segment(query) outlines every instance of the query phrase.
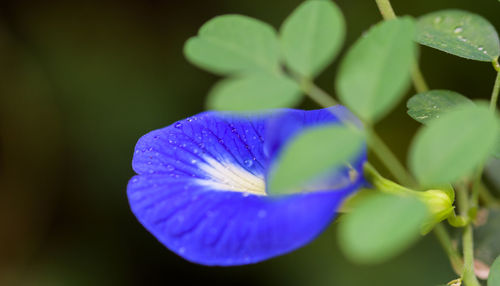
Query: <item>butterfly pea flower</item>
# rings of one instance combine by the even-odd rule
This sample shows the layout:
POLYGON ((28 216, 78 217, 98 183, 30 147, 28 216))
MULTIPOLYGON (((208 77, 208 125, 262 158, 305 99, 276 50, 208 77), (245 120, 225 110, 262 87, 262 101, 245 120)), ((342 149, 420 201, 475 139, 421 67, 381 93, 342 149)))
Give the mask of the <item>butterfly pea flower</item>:
POLYGON ((357 119, 342 105, 329 108, 309 111, 289 109, 272 110, 258 114, 248 114, 208 111, 177 122, 162 129, 153 131, 140 138, 135 148, 132 166, 137 175, 130 180, 127 189, 128 198, 132 211, 143 226, 171 251, 192 262, 207 265, 229 266, 254 263, 290 252, 310 242, 322 232, 334 218, 342 202, 364 183, 361 167, 366 160, 366 150, 362 150, 349 162, 348 166, 331 170, 327 176, 321 175, 321 183, 316 179, 305 191, 283 195, 270 195, 267 189, 269 179, 282 151, 293 138, 306 129, 324 124, 341 124, 347 120, 357 123, 357 119))

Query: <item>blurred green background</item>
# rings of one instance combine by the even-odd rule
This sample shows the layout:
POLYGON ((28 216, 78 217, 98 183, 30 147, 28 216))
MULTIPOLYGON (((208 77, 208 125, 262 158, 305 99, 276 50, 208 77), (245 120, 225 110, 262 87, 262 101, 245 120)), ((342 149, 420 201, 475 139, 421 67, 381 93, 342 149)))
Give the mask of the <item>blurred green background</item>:
MULTIPOLYGON (((203 110, 205 94, 217 78, 188 64, 182 54, 183 43, 207 20, 219 14, 239 13, 262 19, 278 27, 282 21, 301 1, 297 0, 211 1, 180 1, 156 0, 74 1, 52 0, 41 1, 1 0, 0 9, 0 285, 306 285, 402 285, 409 286, 435 285, 455 279, 444 254, 432 236, 426 237, 406 253, 385 264, 376 266, 358 266, 346 261, 336 245, 335 224, 313 243, 291 254, 256 265, 228 268, 212 268, 191 264, 168 251, 135 220, 128 207, 126 192, 127 181, 133 174, 130 166, 134 144, 141 135, 203 110)), ((495 76, 490 64, 464 60, 426 48, 421 48, 422 69, 431 87, 452 89, 474 98, 488 98, 495 76)), ((500 29, 500 3, 496 0, 428 0, 414 1, 392 0, 397 13, 416 16, 443 8, 460 8, 482 14, 500 29)), ((337 1, 346 18, 348 30, 345 49, 371 25, 380 20, 374 1, 364 0, 337 1)), ((378 126, 381 133, 402 159, 418 125, 405 115, 404 103, 378 126)), ((318 84, 332 93, 335 64, 318 78, 318 84)), ((315 108, 312 103, 305 101, 302 107, 315 108)))

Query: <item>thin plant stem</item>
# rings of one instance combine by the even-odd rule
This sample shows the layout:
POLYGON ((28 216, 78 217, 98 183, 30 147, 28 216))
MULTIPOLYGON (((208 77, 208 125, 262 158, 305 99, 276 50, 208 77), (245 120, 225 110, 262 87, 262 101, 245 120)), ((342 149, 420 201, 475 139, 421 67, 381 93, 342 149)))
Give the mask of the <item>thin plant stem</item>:
MULTIPOLYGON (((464 229, 462 237, 464 264, 462 276, 463 281, 465 282, 467 286, 480 286, 474 272, 474 257, 473 252, 474 248, 473 239, 473 232, 472 225, 469 223, 464 229)), ((467 191, 465 184, 457 184, 457 198, 460 210, 461 216, 467 216, 469 212, 469 201, 467 191)))
POLYGON ((328 107, 339 104, 336 100, 326 92, 320 88, 311 80, 305 77, 294 74, 293 76, 300 84, 302 91, 321 106, 328 107))
POLYGON ((420 93, 425 92, 429 90, 428 86, 425 80, 419 67, 419 63, 415 60, 412 71, 412 78, 413 84, 417 93, 420 93))
MULTIPOLYGON (((419 66, 418 61, 414 60, 412 71, 412 81, 416 91, 419 93, 421 93, 429 90, 428 86, 424 78, 419 66)), ((395 13, 389 0, 375 0, 379 10, 384 19, 384 20, 388 20, 393 19, 397 17, 395 13)))
POLYGON ((495 69, 497 72, 497 74, 492 93, 490 101, 490 111, 491 109, 493 113, 496 109, 497 104, 500 91, 500 65, 498 62, 498 58, 497 58, 493 61, 493 65, 495 69))
POLYGON ((454 246, 450 237, 444 226, 441 224, 437 224, 434 229, 434 234, 436 235, 437 239, 449 258, 451 264, 453 269, 457 275, 461 275, 463 266, 463 262, 461 257, 454 246))
POLYGON ((389 20, 387 19, 392 19, 396 18, 396 15, 389 0, 375 0, 379 10, 382 15, 384 19, 389 20))
POLYGON ((396 178, 401 184, 406 185, 412 187, 416 186, 417 184, 413 178, 406 170, 406 169, 400 162, 396 156, 385 143, 375 131, 372 126, 367 126, 369 145, 373 151, 385 166, 396 178))
POLYGON ((490 191, 484 183, 484 182, 481 181, 478 186, 479 193, 479 197, 483 204, 484 204, 487 206, 497 206, 499 205, 499 201, 492 195, 490 191))

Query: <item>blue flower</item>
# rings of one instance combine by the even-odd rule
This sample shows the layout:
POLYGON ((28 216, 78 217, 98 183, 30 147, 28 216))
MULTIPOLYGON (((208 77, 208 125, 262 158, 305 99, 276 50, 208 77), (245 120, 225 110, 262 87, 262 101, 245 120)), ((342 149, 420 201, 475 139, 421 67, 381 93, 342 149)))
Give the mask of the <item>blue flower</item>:
POLYGON ((288 109, 274 110, 257 115, 244 115, 227 112, 205 112, 144 135, 137 143, 132 164, 136 174, 129 182, 127 192, 131 209, 143 226, 172 251, 190 261, 201 264, 227 266, 254 263, 287 253, 308 243, 321 233, 331 222, 344 199, 364 183, 361 171, 366 158, 365 150, 350 162, 352 169, 346 168, 334 172, 323 181, 321 190, 301 192, 289 195, 271 196, 266 193, 267 178, 282 149, 293 137, 306 128, 322 124, 341 124, 341 120, 357 120, 343 106, 335 106, 328 109, 308 111, 288 109))

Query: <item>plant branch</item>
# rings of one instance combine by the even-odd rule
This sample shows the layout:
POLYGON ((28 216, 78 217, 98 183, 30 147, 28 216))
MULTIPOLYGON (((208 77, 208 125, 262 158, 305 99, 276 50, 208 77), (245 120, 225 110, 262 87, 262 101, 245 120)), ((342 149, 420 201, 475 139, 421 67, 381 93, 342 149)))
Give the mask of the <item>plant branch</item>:
POLYGON ((498 62, 498 58, 496 58, 493 62, 494 67, 497 72, 496 80, 495 81, 494 86, 491 97, 490 102, 490 111, 491 109, 493 113, 496 109, 497 104, 500 90, 500 65, 498 62))
POLYGON ((463 266, 463 261, 459 254, 455 248, 449 235, 445 228, 442 224, 437 224, 434 229, 434 233, 442 247, 445 251, 449 259, 453 269, 457 275, 461 275, 463 266))
POLYGON ((395 177, 401 184, 412 187, 416 186, 417 184, 413 178, 406 170, 406 169, 400 162, 396 156, 385 143, 375 131, 372 126, 366 126, 367 131, 368 135, 369 146, 385 166, 395 177))

